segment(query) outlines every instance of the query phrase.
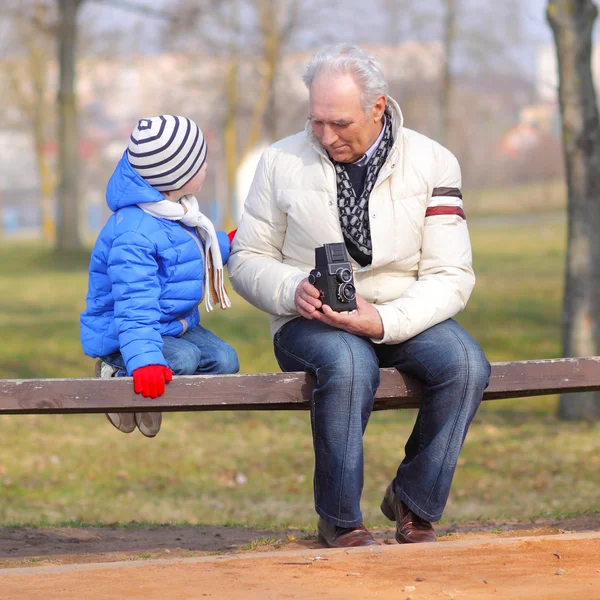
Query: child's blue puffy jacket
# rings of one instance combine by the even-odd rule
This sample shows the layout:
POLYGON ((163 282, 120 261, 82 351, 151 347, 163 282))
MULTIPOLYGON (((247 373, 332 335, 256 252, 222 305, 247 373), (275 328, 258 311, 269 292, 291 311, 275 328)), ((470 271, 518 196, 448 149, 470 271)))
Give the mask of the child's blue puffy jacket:
MULTIPOLYGON (((82 346, 86 354, 93 357, 102 357, 121 350, 129 375, 139 367, 154 364, 167 365, 162 353, 162 335, 177 336, 196 326, 200 320, 198 305, 203 298, 204 284, 204 252, 202 243, 196 232, 177 221, 155 218, 139 208, 137 204, 164 200, 163 196, 132 169, 125 152, 108 183, 106 195, 108 206, 114 212, 100 233, 90 259, 87 307, 80 318, 82 346)), ((224 231, 217 233, 224 264, 229 256, 230 242, 224 231)))

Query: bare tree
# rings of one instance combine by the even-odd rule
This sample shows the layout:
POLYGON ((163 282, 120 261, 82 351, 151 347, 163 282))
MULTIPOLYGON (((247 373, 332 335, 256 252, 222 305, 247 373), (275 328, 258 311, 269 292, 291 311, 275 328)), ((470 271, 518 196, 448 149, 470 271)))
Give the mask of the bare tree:
POLYGON ((77 11, 84 0, 57 0, 58 13, 49 16, 52 12, 48 3, 40 0, 29 6, 24 5, 10 14, 23 30, 22 42, 27 51, 29 70, 27 81, 17 76, 14 82, 13 91, 20 94, 22 103, 21 109, 28 114, 34 137, 41 187, 44 230, 47 239, 54 238, 54 225, 52 201, 55 175, 51 171, 45 151, 48 138, 48 114, 53 106, 47 102, 49 64, 51 55, 48 51, 52 44, 47 40, 46 46, 41 45, 41 39, 51 37, 58 40, 59 88, 57 99, 58 133, 58 180, 57 200, 59 217, 57 225, 55 247, 60 250, 73 250, 81 248, 79 233, 79 203, 78 184, 79 168, 77 114, 75 87, 75 58, 77 35, 77 11), (28 102, 24 90, 29 86, 33 89, 32 100, 28 102))
POLYGON ((57 227, 57 237, 56 246, 58 250, 70 251, 80 249, 82 244, 79 232, 79 212, 80 200, 79 177, 79 137, 75 88, 76 68, 77 18, 79 9, 84 0, 58 0, 59 12, 58 36, 59 42, 59 87, 57 100, 58 108, 58 166, 60 177, 58 192, 59 217, 57 227))
POLYGON ((18 52, 5 60, 3 74, 7 84, 5 91, 5 100, 16 109, 21 127, 23 122, 29 125, 33 138, 42 202, 41 202, 44 238, 46 242, 53 243, 55 231, 53 199, 56 177, 56 173, 50 162, 47 149, 50 141, 54 138, 53 102, 51 96, 50 73, 56 33, 56 16, 50 4, 44 0, 36 0, 32 3, 23 3, 8 13, 12 20, 12 26, 5 41, 6 45, 18 48, 18 52))
MULTIPOLYGON (((233 209, 238 168, 250 151, 264 138, 274 141, 278 136, 278 121, 277 82, 283 57, 295 35, 306 28, 314 27, 318 0, 224 0, 214 4, 202 13, 195 28, 182 30, 181 25, 177 27, 177 43, 187 51, 198 54, 201 44, 207 55, 215 57, 222 62, 223 104, 221 108, 223 121, 223 156, 227 185, 227 199, 222 204, 222 219, 226 228, 233 225, 233 209), (188 39, 187 44, 181 40, 184 36, 188 39)), ((195 5, 197 0, 181 0, 180 5, 184 11, 195 5)))
MULTIPOLYGON (((563 144, 568 196, 568 233, 562 327, 564 356, 578 356, 595 356, 600 354, 600 232, 600 123, 595 90, 591 72, 592 29, 599 10, 592 0, 549 0, 547 7, 547 18, 555 38, 559 76, 559 98, 563 135, 563 144)), ((560 418, 571 420, 579 419, 592 420, 600 419, 600 392, 571 394, 567 397, 561 397, 558 412, 560 418)))
MULTIPOLYGON (((58 25, 59 88, 57 97, 58 119, 58 169, 60 180, 58 191, 58 204, 59 210, 56 245, 57 250, 70 251, 80 249, 82 245, 79 231, 81 198, 80 179, 78 110, 76 92, 76 65, 78 33, 78 16, 80 8, 86 0, 58 0, 59 16, 58 25)), ((155 17, 165 18, 168 14, 150 7, 122 0, 95 0, 101 3, 106 3, 124 9, 155 17)))
POLYGON ((445 7, 446 11, 443 26, 443 67, 441 80, 440 99, 440 120, 438 137, 438 141, 443 145, 447 145, 450 127, 453 85, 453 59, 457 37, 456 19, 457 17, 457 0, 445 0, 445 7))

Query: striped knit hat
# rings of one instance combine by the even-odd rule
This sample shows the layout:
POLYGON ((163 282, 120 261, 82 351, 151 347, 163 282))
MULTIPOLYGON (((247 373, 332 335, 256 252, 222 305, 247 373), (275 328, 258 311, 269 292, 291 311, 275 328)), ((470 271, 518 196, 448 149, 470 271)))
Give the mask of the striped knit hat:
POLYGON ((198 173, 205 161, 207 150, 205 139, 199 127, 191 120, 185 117, 169 115, 163 115, 155 117, 141 119, 130 136, 127 153, 129 161, 134 170, 158 191, 172 191, 182 188, 198 173))

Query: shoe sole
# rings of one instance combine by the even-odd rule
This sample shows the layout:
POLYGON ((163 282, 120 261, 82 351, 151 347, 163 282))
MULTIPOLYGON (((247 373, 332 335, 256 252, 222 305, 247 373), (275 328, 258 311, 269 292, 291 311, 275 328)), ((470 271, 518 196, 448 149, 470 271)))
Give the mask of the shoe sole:
MULTIPOLYGON (((108 421, 117 429, 122 432, 127 434, 132 432, 135 430, 136 426, 135 419, 133 422, 133 426, 128 426, 118 425, 111 419, 110 414, 113 414, 111 413, 105 413, 105 415, 108 421)), ((120 413, 115 413, 118 414, 120 413)))
MULTIPOLYGON (((325 537, 320 533, 317 534, 318 542, 323 546, 329 548, 340 548, 343 546, 336 546, 328 543, 325 537)), ((362 547, 376 545, 380 545, 377 543, 373 544, 366 544, 363 546, 355 546, 358 547, 362 547)))
POLYGON ((162 414, 158 419, 158 426, 151 428, 147 427, 145 423, 143 423, 143 415, 146 413, 135 413, 135 421, 137 426, 139 430, 145 437, 152 438, 156 436, 160 430, 162 423, 162 414))

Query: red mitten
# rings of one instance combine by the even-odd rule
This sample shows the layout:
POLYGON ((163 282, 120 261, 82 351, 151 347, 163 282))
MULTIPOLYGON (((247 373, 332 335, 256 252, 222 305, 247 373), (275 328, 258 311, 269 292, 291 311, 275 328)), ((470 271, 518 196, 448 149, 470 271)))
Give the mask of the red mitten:
POLYGON ((230 241, 231 244, 233 241, 233 239, 237 231, 237 229, 234 229, 227 234, 230 241))
POLYGON ((149 365, 133 370, 134 388, 135 393, 141 394, 145 397, 155 398, 162 395, 165 390, 165 382, 172 380, 173 373, 168 367, 161 365, 149 365))

